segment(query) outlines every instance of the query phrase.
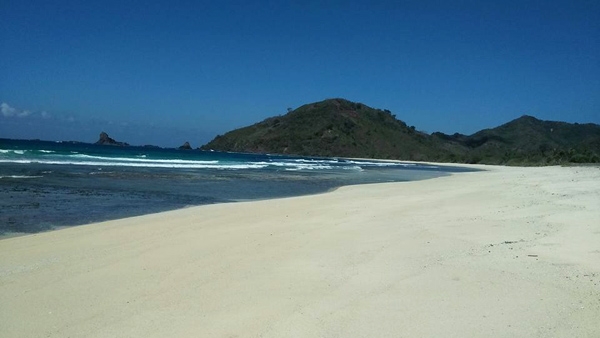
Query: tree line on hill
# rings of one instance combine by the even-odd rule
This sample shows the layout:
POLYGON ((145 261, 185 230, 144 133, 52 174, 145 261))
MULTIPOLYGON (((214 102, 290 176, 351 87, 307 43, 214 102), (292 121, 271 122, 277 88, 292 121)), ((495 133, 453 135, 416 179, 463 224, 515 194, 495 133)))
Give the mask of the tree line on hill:
POLYGON ((595 124, 574 124, 563 122, 543 121, 531 116, 524 116, 495 128, 485 129, 470 135, 455 134, 449 135, 438 132, 431 134, 424 133, 398 119, 388 110, 376 109, 363 104, 341 99, 330 99, 304 105, 281 116, 271 117, 253 125, 237 129, 218 136, 200 148, 206 150, 303 155, 307 156, 372 158, 463 163, 522 165, 549 165, 569 163, 600 163, 600 126, 595 124))

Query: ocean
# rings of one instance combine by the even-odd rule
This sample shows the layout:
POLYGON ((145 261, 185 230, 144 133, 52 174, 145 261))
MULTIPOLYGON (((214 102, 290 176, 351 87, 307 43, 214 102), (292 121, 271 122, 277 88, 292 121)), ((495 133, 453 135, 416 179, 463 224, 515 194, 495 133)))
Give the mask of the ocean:
POLYGON ((409 163, 396 163, 380 161, 233 153, 144 147, 119 147, 70 142, 0 139, 0 237, 45 231, 58 228, 165 211, 191 206, 304 195, 321 193, 345 185, 421 180, 469 170, 463 168, 409 163))

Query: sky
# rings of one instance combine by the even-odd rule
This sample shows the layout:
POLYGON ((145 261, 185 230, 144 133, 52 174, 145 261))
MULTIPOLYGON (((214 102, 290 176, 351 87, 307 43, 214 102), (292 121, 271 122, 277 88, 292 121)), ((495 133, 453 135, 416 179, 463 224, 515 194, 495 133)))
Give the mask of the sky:
POLYGON ((508 0, 454 1, 151 1, 68 1, 0 0, 0 42, 0 138, 95 141, 102 130, 118 140, 138 145, 178 146, 188 141, 195 147, 234 128, 249 125, 307 103, 339 97, 392 111, 400 119, 422 131, 470 134, 484 128, 495 127, 525 114, 548 120, 600 124, 600 1, 508 0))

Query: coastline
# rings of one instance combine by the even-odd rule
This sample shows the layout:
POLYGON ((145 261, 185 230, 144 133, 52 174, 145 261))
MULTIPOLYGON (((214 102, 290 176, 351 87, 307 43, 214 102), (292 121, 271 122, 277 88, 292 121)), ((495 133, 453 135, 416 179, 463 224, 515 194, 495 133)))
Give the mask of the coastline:
MULTIPOLYGON (((0 176, 0 201, 5 207, 0 215, 0 240, 74 226, 78 226, 180 209, 200 205, 281 198, 325 193, 343 186, 349 185, 425 179, 464 170, 456 166, 437 166, 433 168, 424 164, 406 165, 399 161, 392 165, 372 160, 360 164, 353 161, 340 162, 336 159, 298 159, 274 162, 271 169, 233 170, 208 169, 189 172, 177 169, 151 169, 131 170, 125 161, 121 170, 70 165, 60 166, 28 165, 25 173, 23 164, 16 164, 12 167, 4 167, 6 172, 21 176, 0 176), (402 168, 388 169, 401 163, 402 168)), ((252 162, 238 166, 268 166, 271 160, 252 162)), ((130 158, 134 163, 154 160, 135 156, 130 158)), ((198 159, 200 167, 210 161, 198 159)), ((55 150, 40 150, 46 156, 55 150)), ((120 161, 124 161, 126 157, 116 157, 120 161)), ((225 161, 222 166, 232 165, 225 161)))
POLYGON ((486 171, 462 173, 419 181, 344 186, 323 194, 255 201, 205 205, 0 240, 0 304, 0 321, 7 336, 86 336, 93 337, 228 336, 340 336, 490 336, 501 337, 524 336, 600 336, 596 321, 600 314, 600 256, 599 167, 547 167, 523 168, 483 166, 486 171))

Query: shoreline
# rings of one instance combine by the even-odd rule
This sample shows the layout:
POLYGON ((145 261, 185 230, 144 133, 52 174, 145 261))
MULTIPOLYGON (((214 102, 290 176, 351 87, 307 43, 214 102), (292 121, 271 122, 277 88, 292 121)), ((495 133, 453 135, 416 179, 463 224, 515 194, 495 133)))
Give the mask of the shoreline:
POLYGON ((322 194, 243 202, 205 205, 0 240, 0 304, 0 317, 6 336, 87 336, 91 337, 170 336, 341 336, 429 336, 562 337, 599 335, 600 300, 597 291, 600 287, 600 211, 596 210, 600 199, 600 170, 596 167, 548 167, 522 168, 485 166, 486 171, 470 172, 417 181, 344 186, 322 194))
MULTIPOLYGON (((202 204, 191 204, 170 209, 154 210, 150 210, 145 213, 135 213, 128 215, 115 218, 109 216, 103 219, 98 219, 81 223, 62 224, 54 225, 51 229, 35 232, 10 232, 0 233, 0 241, 10 238, 34 235, 47 232, 58 231, 69 228, 90 225, 98 223, 113 221, 148 215, 160 214, 160 213, 196 207, 205 205, 218 204, 224 204, 244 202, 270 200, 284 198, 325 194, 345 186, 372 184, 382 183, 380 182, 374 182, 370 183, 350 183, 344 184, 316 192, 308 193, 304 192, 297 195, 287 196, 275 196, 259 198, 241 199, 231 199, 226 201, 222 201, 214 203, 202 204)), ((393 160, 363 159, 357 159, 364 161, 390 162, 423 165, 434 165, 439 167, 462 168, 476 170, 483 170, 475 165, 444 163, 435 163, 393 160)), ((442 174, 442 176, 452 175, 456 173, 451 172, 442 174)), ((419 178, 414 180, 416 181, 431 178, 419 178)), ((397 181, 398 184, 407 181, 397 181)), ((357 160, 348 158, 347 160, 357 160)))

